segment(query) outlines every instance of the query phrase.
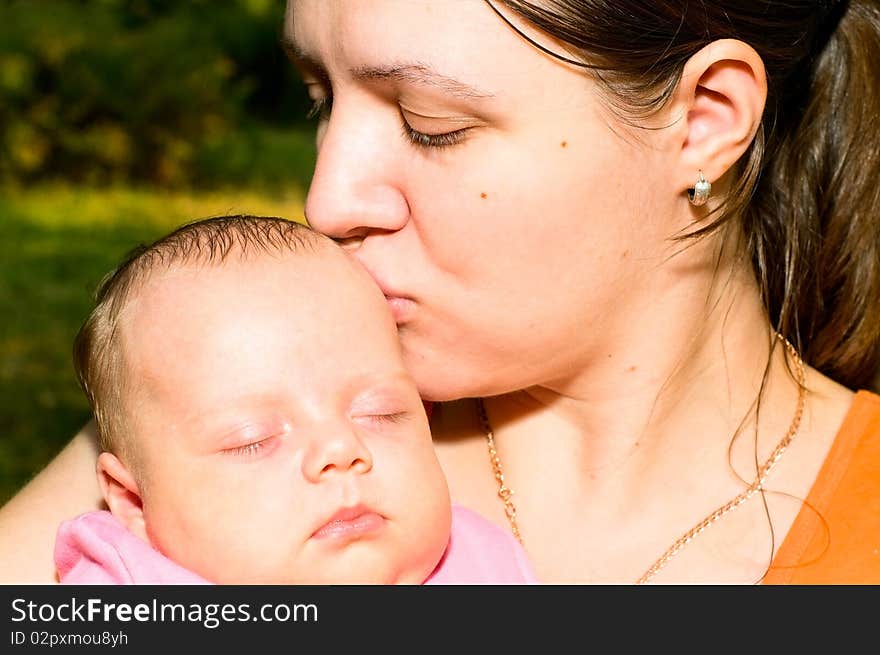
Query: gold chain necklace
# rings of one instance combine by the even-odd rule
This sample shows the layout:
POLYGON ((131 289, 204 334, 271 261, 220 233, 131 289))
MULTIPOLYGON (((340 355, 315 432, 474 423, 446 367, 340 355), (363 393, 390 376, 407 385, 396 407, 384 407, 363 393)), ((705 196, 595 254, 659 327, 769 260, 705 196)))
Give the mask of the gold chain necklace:
MULTIPOLYGON (((806 370, 803 360, 789 341, 778 334, 795 363, 798 388, 798 399, 794 417, 787 431, 770 456, 758 470, 755 480, 740 494, 711 513, 675 541, 648 569, 635 583, 644 585, 651 579, 683 548, 708 527, 725 515, 748 500, 758 491, 763 489, 765 481, 771 470, 780 459, 798 430, 804 410, 806 370)), ((490 460, 498 486, 498 495, 502 501, 513 535, 522 544, 523 542, 516 518, 517 512, 512 500, 513 490, 506 485, 501 461, 496 448, 493 431, 488 418, 482 398, 477 400, 478 413, 487 441, 490 460)))

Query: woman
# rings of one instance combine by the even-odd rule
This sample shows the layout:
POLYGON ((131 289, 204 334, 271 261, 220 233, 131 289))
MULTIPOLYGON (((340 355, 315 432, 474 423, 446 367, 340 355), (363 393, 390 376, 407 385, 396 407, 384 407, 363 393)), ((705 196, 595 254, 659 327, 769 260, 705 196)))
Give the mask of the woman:
MULTIPOLYGON (((864 392, 880 356, 880 245, 877 134, 880 88, 873 62, 880 60, 880 11, 875 1, 701 3, 620 1, 290 0, 285 41, 320 111, 318 161, 305 208, 310 224, 341 242, 382 287, 397 321, 407 363, 433 408, 432 430, 454 497, 520 536, 541 581, 566 583, 880 581, 876 562, 878 482, 861 470, 878 464, 880 397, 864 392)), ((58 520, 89 508, 92 444, 82 434, 1 513, 3 578, 49 579, 51 535, 58 520)))

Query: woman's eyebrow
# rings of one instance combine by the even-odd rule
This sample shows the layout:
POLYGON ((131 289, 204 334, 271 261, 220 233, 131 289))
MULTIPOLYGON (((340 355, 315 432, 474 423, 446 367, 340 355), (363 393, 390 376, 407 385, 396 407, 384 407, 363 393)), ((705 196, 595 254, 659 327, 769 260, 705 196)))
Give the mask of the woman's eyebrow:
POLYGON ((412 64, 398 64, 380 67, 370 66, 359 67, 351 71, 356 80, 383 80, 387 79, 406 82, 417 85, 437 88, 454 96, 469 99, 475 99, 493 97, 494 94, 467 84, 438 72, 427 65, 418 63, 412 64))
MULTIPOLYGON (((412 84, 437 88, 454 96, 469 99, 476 99, 494 97, 494 94, 435 71, 431 66, 420 63, 409 63, 384 66, 362 66, 351 70, 352 76, 358 80, 391 80, 407 82, 412 84)), ((281 45, 288 57, 293 63, 314 70, 324 69, 317 60, 302 49, 294 40, 284 35, 281 39, 281 45)))
MULTIPOLYGON (((426 64, 414 63, 416 64, 394 64, 387 66, 360 66, 351 70, 352 76, 358 80, 393 80, 423 86, 431 86, 459 98, 493 98, 494 94, 438 72, 426 64)), ((320 62, 302 49, 297 42, 288 36, 281 36, 281 46, 288 58, 298 67, 316 71, 324 70, 320 62)))

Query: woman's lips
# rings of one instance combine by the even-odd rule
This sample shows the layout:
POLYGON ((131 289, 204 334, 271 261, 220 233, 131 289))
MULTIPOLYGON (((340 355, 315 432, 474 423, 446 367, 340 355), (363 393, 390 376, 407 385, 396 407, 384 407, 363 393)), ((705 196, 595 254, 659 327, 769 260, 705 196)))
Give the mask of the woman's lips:
POLYGON ((410 298, 388 295, 386 293, 385 297, 394 319, 398 325, 406 322, 411 319, 416 307, 416 303, 410 298))
POLYGON ((315 539, 344 540, 351 540, 371 534, 381 529, 385 522, 385 518, 367 507, 358 506, 351 508, 344 508, 335 513, 329 520, 311 536, 315 539))
POLYGON ((374 281, 384 295, 393 317, 398 325, 411 320, 417 307, 417 303, 410 297, 403 294, 401 289, 395 286, 385 275, 381 275, 365 262, 362 256, 362 250, 354 250, 353 257, 366 271, 374 281))

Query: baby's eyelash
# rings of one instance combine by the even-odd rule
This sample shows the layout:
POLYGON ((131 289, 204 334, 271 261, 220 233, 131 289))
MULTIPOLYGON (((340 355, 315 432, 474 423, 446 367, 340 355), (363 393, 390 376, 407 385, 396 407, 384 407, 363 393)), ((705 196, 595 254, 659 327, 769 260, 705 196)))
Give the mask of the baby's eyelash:
POLYGON ((371 427, 379 429, 386 425, 391 425, 403 423, 409 420, 411 416, 410 412, 402 411, 402 412, 379 414, 361 414, 352 416, 353 420, 366 427, 371 427))
POLYGON ((406 412, 397 412, 398 413, 372 415, 371 418, 379 422, 389 423, 393 423, 395 424, 403 422, 409 418, 409 414, 406 412))
POLYGON ((244 445, 227 449, 224 452, 237 457, 244 456, 251 456, 255 455, 261 451, 266 447, 268 442, 273 437, 269 437, 258 441, 252 442, 244 445))

